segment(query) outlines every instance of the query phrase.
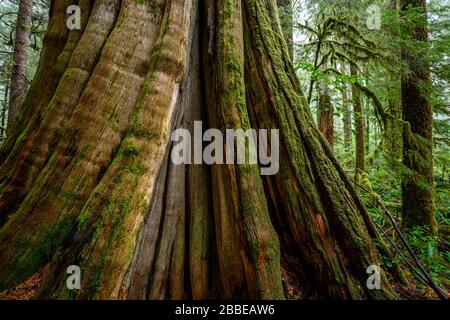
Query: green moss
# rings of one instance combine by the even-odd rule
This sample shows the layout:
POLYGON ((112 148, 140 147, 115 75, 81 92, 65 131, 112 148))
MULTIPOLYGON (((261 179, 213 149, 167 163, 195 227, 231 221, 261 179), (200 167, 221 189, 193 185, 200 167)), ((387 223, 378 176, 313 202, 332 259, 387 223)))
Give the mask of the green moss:
POLYGON ((130 144, 127 144, 121 147, 119 152, 121 156, 126 157, 133 157, 138 155, 138 151, 137 150, 134 146, 130 144))
POLYGON ((73 216, 69 216, 48 226, 48 227, 42 234, 28 235, 22 235, 14 244, 15 249, 16 247, 15 259, 8 267, 4 280, 1 284, 1 288, 9 288, 26 280, 27 278, 35 273, 47 263, 55 251, 60 248, 69 231, 73 228, 77 218, 73 216))
POLYGON ((79 157, 80 160, 85 159, 89 151, 90 146, 89 145, 84 145, 81 149, 78 157, 79 157))
POLYGON ((103 269, 106 263, 107 258, 106 256, 102 256, 96 263, 94 266, 91 277, 90 282, 91 285, 89 286, 88 297, 94 298, 102 282, 103 269))
POLYGON ((146 167, 140 164, 131 164, 127 166, 127 171, 134 174, 139 175, 139 176, 143 174, 147 171, 146 167))
POLYGON ((146 128, 142 128, 140 118, 137 114, 132 117, 132 118, 130 122, 129 129, 128 133, 130 137, 143 138, 149 140, 151 140, 153 136, 151 131, 146 128))
POLYGON ((70 201, 74 202, 75 201, 81 197, 76 193, 72 192, 63 192, 63 197, 70 201))

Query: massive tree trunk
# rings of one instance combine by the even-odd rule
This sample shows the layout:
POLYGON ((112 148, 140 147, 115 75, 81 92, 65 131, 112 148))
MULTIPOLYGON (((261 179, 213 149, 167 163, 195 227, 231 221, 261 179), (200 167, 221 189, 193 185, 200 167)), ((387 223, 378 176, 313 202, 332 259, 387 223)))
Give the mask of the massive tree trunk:
MULTIPOLYGON (((355 85, 352 85, 352 93, 355 129, 355 167, 356 171, 365 172, 365 149, 364 126, 364 119, 362 107, 361 96, 361 91, 359 87, 355 85)), ((355 77, 358 75, 357 68, 352 65, 351 68, 351 75, 355 77)))
POLYGON ((24 100, 28 90, 29 85, 26 76, 26 72, 28 60, 29 39, 31 30, 31 22, 32 0, 20 0, 19 2, 17 19, 16 23, 14 44, 13 51, 13 66, 11 71, 10 88, 10 94, 8 114, 8 127, 12 125, 16 118, 17 113, 24 100))
POLYGON ((291 64, 280 26, 275 0, 160 0, 156 1, 112 0, 80 1, 83 14, 82 30, 66 31, 64 14, 69 1, 52 1, 50 25, 38 73, 12 133, 2 150, 0 211, 3 225, 0 230, 0 289, 7 289, 21 283, 40 270, 42 275, 36 297, 42 298, 169 299, 245 298, 270 299, 297 298, 394 298, 393 279, 384 271, 381 291, 366 288, 367 267, 381 264, 386 251, 362 203, 316 126, 291 64), (171 133, 175 128, 184 128, 195 134, 194 120, 202 120, 204 128, 280 129, 280 157, 278 174, 262 177, 258 165, 227 165, 213 164, 177 165, 170 161, 171 133), (77 264, 82 270, 82 290, 70 291, 66 288, 66 268, 77 264))
POLYGON ((432 234, 437 234, 437 225, 435 215, 433 188, 433 139, 432 135, 433 123, 433 113, 430 98, 431 82, 428 52, 428 38, 426 0, 401 0, 400 5, 402 13, 407 15, 411 10, 419 10, 420 15, 414 17, 414 25, 407 28, 409 40, 415 42, 414 50, 409 47, 402 48, 402 59, 409 68, 402 76, 402 110, 403 120, 408 123, 404 126, 403 137, 403 163, 407 169, 402 181, 402 197, 403 201, 402 218, 403 227, 410 228, 417 226, 428 226, 432 234))

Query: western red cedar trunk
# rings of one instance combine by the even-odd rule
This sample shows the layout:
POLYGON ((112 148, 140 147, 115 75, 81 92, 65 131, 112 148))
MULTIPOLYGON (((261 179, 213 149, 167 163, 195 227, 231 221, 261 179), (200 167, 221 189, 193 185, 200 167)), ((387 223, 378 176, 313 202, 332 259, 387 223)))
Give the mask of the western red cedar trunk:
POLYGON ((0 289, 7 289, 21 283, 40 270, 43 274, 36 298, 171 299, 277 299, 290 298, 292 287, 300 298, 394 298, 394 278, 383 272, 382 290, 369 290, 366 286, 368 266, 380 264, 386 251, 361 201, 316 126, 289 59, 289 53, 281 31, 275 2, 270 0, 173 0, 169 1, 98 0, 81 2, 85 18, 81 31, 56 32, 65 28, 63 1, 53 2, 49 29, 40 65, 48 67, 47 73, 38 73, 23 109, 37 108, 32 115, 23 114, 2 150, 0 210, 3 224, 0 230, 0 289), (175 165, 170 160, 170 134, 176 128, 186 128, 192 132, 194 120, 202 120, 205 128, 280 129, 280 170, 275 176, 260 176, 259 167, 252 165, 175 165), (69 292, 64 281, 68 265, 79 265, 82 271, 82 289, 69 292), (20 139, 9 141, 21 132, 20 139))
POLYGON ((11 71, 10 88, 8 115, 8 126, 12 125, 16 118, 17 113, 25 98, 29 86, 26 74, 28 59, 29 40, 31 31, 32 0, 20 0, 19 3, 16 23, 15 34, 13 49, 13 66, 11 71))
POLYGON ((428 49, 427 9, 425 0, 403 0, 398 3, 402 13, 407 16, 413 10, 418 10, 419 14, 408 27, 407 40, 414 42, 412 47, 406 46, 402 49, 402 59, 409 69, 402 74, 402 117, 408 123, 404 126, 403 137, 403 164, 407 168, 402 181, 402 198, 403 202, 402 213, 402 223, 405 228, 411 228, 415 226, 428 226, 431 234, 437 234, 437 226, 435 212, 433 190, 433 112, 430 99, 431 83, 428 49))
MULTIPOLYGON (((360 89, 356 85, 352 85, 352 96, 354 117, 355 129, 355 167, 356 171, 365 171, 365 154, 364 121, 364 117, 362 108, 361 93, 360 89)), ((353 65, 349 68, 351 68, 351 75, 355 77, 358 75, 357 68, 353 65)))
POLYGON ((332 150, 334 145, 334 109, 332 104, 331 97, 329 93, 326 85, 321 85, 319 89, 318 114, 318 123, 320 131, 323 133, 329 144, 332 150))

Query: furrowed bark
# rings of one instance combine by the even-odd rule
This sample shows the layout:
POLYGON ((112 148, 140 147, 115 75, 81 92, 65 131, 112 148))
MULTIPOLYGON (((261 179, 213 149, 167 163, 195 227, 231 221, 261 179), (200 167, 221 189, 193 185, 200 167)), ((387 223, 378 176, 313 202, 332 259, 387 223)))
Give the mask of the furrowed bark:
MULTIPOLYGON (((222 236, 226 236, 229 240, 237 238, 240 242, 235 245, 240 249, 244 274, 247 284, 247 293, 250 298, 283 298, 283 292, 281 283, 279 259, 279 241, 271 223, 260 177, 258 166, 245 164, 240 166, 213 166, 213 197, 214 201, 216 218, 216 228, 222 230, 222 236), (239 238, 222 224, 224 218, 231 221, 225 216, 234 215, 239 238), (232 197, 225 202, 231 206, 227 209, 221 206, 222 197, 232 197), (227 189, 223 189, 223 180, 229 182, 227 189), (222 181, 214 180, 218 176, 222 181), (256 285, 251 285, 254 280, 256 285)), ((241 1, 227 1, 218 1, 217 6, 218 17, 216 35, 215 61, 222 61, 215 67, 213 81, 217 92, 212 93, 217 97, 217 108, 210 116, 212 126, 220 129, 233 128, 246 130, 250 128, 245 97, 244 70, 244 58, 243 54, 244 46, 241 1)), ((226 283, 228 279, 223 279, 225 289, 233 296, 239 288, 239 283, 226 283)), ((230 257, 221 257, 221 251, 219 247, 219 267, 223 273, 228 267, 230 257)), ((225 155, 230 151, 229 146, 225 146, 225 155)), ((208 111, 214 108, 212 104, 208 106, 208 111)), ((225 272, 236 272, 232 269, 225 272)))
MULTIPOLYGON (((195 162, 187 167, 187 192, 188 218, 187 225, 189 229, 188 232, 189 281, 193 300, 198 300, 207 299, 210 293, 210 272, 212 255, 211 250, 213 246, 211 243, 214 230, 212 226, 213 220, 211 201, 208 193, 211 188, 210 181, 211 177, 209 168, 203 164, 195 162)), ((186 109, 185 120, 191 134, 194 138, 194 146, 202 146, 203 142, 200 135, 195 135, 194 121, 202 121, 203 125, 203 130, 207 125, 205 112, 204 91, 202 87, 204 84, 200 65, 201 61, 201 41, 200 32, 202 26, 199 17, 194 29, 193 42, 190 60, 190 72, 189 76, 191 92, 190 99, 186 109)), ((195 155, 196 151, 200 154, 203 150, 193 150, 191 158, 195 160, 195 155)))
POLYGON ((169 273, 177 278, 170 280, 170 297, 176 299, 182 297, 182 289, 175 285, 182 286, 184 277, 181 277, 181 282, 176 283, 179 278, 178 270, 171 270, 172 265, 173 269, 183 268, 184 260, 184 254, 179 257, 179 246, 184 246, 184 231, 179 232, 185 228, 182 224, 180 227, 180 222, 184 223, 185 209, 185 205, 184 192, 176 192, 177 187, 185 185, 184 181, 185 177, 185 169, 183 165, 171 165, 169 171, 168 180, 165 203, 164 220, 160 237, 153 273, 151 277, 149 292, 149 298, 153 300, 162 299, 166 296, 167 284, 169 277, 169 273), (177 241, 177 246, 174 245, 177 241))
MULTIPOLYGON (((29 123, 31 118, 41 111, 41 108, 46 106, 52 97, 67 62, 70 53, 73 48, 68 41, 69 30, 66 26, 66 9, 70 4, 70 0, 63 0, 59 1, 51 1, 50 19, 46 34, 44 38, 44 44, 38 69, 24 102, 17 115, 16 120, 13 125, 8 131, 8 135, 6 140, 0 151, 0 161, 2 165, 7 156, 15 156, 18 154, 10 152, 15 145, 22 143, 26 136, 23 131, 29 123)), ((76 33, 81 37, 81 32, 77 30, 76 33)), ((2 170, 2 178, 5 172, 2 170)), ((3 180, 1 186, 3 186, 3 180)))
MULTIPOLYGON (((64 230, 68 228, 83 207, 84 203, 92 190, 105 173, 104 172, 113 159, 111 157, 116 153, 125 130, 124 125, 128 122, 132 108, 135 104, 142 86, 149 62, 152 41, 142 39, 151 38, 160 22, 156 14, 156 19, 151 12, 143 11, 141 6, 131 1, 123 1, 120 14, 123 19, 123 23, 119 21, 109 37, 102 51, 102 55, 67 124, 63 136, 23 202, 6 226, 6 230, 13 231, 21 221, 26 221, 34 227, 33 231, 44 230, 30 241, 36 245, 45 241, 45 230, 55 222, 57 238, 52 241, 62 241, 64 230), (117 44, 127 41, 129 46, 117 51, 117 44), (44 221, 36 225, 37 216, 32 212, 42 212, 39 221, 44 221), (91 145, 97 140, 104 141, 105 143, 91 145), (66 225, 61 225, 59 221, 65 221, 66 225), (142 33, 141 28, 148 31, 142 33), (126 92, 127 98, 123 99, 126 92)), ((41 252, 23 252, 24 255, 39 255, 34 259, 26 259, 30 265, 23 266, 29 269, 42 261, 47 253, 47 248, 41 252)), ((0 232, 0 240, 11 236, 8 232, 0 232)), ((14 254, 11 250, 2 250, 2 257, 14 254)), ((15 240, 23 234, 15 232, 15 240)), ((31 231, 24 228, 22 233, 26 234, 31 231)), ((132 151, 125 148, 125 156, 132 151)), ((15 268, 17 273, 26 271, 15 268)), ((2 271, 12 266, 3 266, 2 271)), ((8 277, 16 277, 12 272, 8 277)), ((6 242, 0 241, 6 247, 6 242)))
MULTIPOLYGON (((152 202, 155 194, 156 179, 161 177, 160 169, 167 160, 168 141, 171 131, 176 127, 174 123, 179 105, 181 79, 186 69, 192 6, 192 1, 173 1, 165 4, 164 17, 160 24, 158 39, 152 51, 149 71, 142 87, 141 94, 128 127, 126 135, 121 144, 118 155, 89 200, 86 204, 82 214, 88 214, 89 219, 101 219, 95 222, 96 229, 94 239, 90 239, 87 230, 81 229, 78 234, 83 241, 89 238, 88 244, 84 244, 78 252, 78 258, 85 271, 86 286, 93 289, 80 293, 80 297, 91 297, 104 298, 125 297, 129 295, 137 260, 134 255, 145 212, 152 202), (101 201, 95 196, 97 193, 109 195, 109 201, 101 201)), ((148 289, 150 293, 156 292, 157 282, 149 282, 148 289)), ((164 260, 155 258, 154 262, 160 268, 164 260)), ((134 291, 139 296, 146 295, 147 288, 144 292, 134 291)), ((159 237, 164 237, 165 232, 162 228, 159 237)), ((163 206, 168 207, 166 196, 163 206)), ((60 294, 66 290, 63 286, 60 294)), ((74 254, 68 249, 67 254, 74 254)))
MULTIPOLYGON (((7 184, 3 193, 0 198, 0 212, 4 213, 0 219, 0 223, 10 213, 15 211, 29 190, 44 166, 51 156, 58 144, 65 128, 90 78, 95 65, 117 17, 119 0, 98 2, 91 15, 83 36, 79 39, 78 33, 73 33, 69 36, 68 47, 77 46, 69 56, 69 62, 51 101, 42 113, 46 115, 42 120, 35 119, 28 125, 25 132, 28 136, 24 143, 17 143, 15 149, 21 154, 17 157, 14 150, 0 168, 0 172, 6 177, 7 184)), ((89 3, 83 3, 79 10, 84 9, 88 12, 89 3)), ((35 117, 43 117, 39 113, 35 117)))
POLYGON ((273 31, 270 25, 274 10, 270 1, 248 1, 245 4, 250 36, 249 42, 255 46, 245 52, 252 52, 247 65, 253 73, 248 78, 247 87, 260 81, 261 88, 255 88, 252 94, 256 118, 265 120, 259 127, 266 128, 280 128, 284 149, 280 149, 280 155, 285 155, 281 160, 280 174, 272 178, 268 178, 268 189, 272 195, 273 206, 279 210, 275 213, 292 234, 291 249, 307 267, 303 269, 312 288, 321 288, 320 292, 312 289, 311 295, 347 298, 360 298, 365 296, 382 297, 392 297, 389 287, 384 291, 370 292, 357 284, 364 276, 364 266, 380 259, 375 247, 368 248, 364 243, 371 243, 370 237, 376 233, 362 204, 334 158, 331 151, 314 124, 312 117, 299 84, 286 58, 287 52, 280 35, 273 31), (345 185, 345 188, 334 188, 338 185, 345 185), (293 179, 288 177, 303 177, 300 179, 293 179), (348 261, 344 256, 351 257, 348 261))

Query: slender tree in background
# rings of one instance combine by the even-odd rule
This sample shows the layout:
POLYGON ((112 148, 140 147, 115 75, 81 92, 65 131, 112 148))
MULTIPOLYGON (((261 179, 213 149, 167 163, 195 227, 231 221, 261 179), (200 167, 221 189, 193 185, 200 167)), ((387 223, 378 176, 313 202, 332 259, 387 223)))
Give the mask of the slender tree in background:
MULTIPOLYGON (((352 134, 353 136, 352 127, 352 117, 350 109, 348 94, 347 87, 347 83, 346 85, 344 82, 342 90, 340 88, 341 92, 343 107, 343 119, 344 141, 344 147, 346 151, 349 151, 351 143, 352 143, 352 134)), ((344 64, 341 71, 341 74, 345 76, 347 74, 346 69, 344 64)))
POLYGON ((368 155, 370 151, 370 129, 371 131, 370 122, 370 116, 369 112, 370 108, 370 103, 368 99, 366 99, 364 100, 365 104, 364 110, 365 116, 365 120, 364 118, 365 126, 365 154, 368 155))
POLYGON ((8 105, 9 87, 9 82, 7 79, 4 84, 5 89, 4 93, 3 102, 2 100, 3 109, 1 113, 0 122, 0 137, 2 138, 6 136, 7 128, 7 114, 6 110, 8 109, 8 105))
POLYGON ((277 0, 277 4, 283 32, 285 38, 287 43, 291 58, 292 60, 294 56, 294 49, 293 26, 293 18, 294 20, 293 13, 292 0, 277 0))
POLYGON ((400 9, 407 25, 404 29, 407 39, 401 55, 402 59, 409 69, 402 74, 402 110, 403 120, 408 123, 404 126, 403 137, 403 163, 407 169, 402 182, 402 196, 403 200, 402 221, 404 228, 411 228, 415 226, 427 226, 432 234, 437 234, 437 227, 435 215, 433 188, 433 153, 432 148, 433 113, 430 99, 431 83, 428 48, 427 8, 425 0, 399 0, 400 9), (419 45, 412 48, 406 44, 411 42, 419 45))
POLYGON ((324 83, 319 82, 318 85, 319 97, 317 114, 319 130, 323 133, 330 145, 331 149, 333 149, 334 143, 334 108, 332 104, 331 97, 328 88, 328 86, 324 83))
MULTIPOLYGON (((401 81, 401 72, 399 72, 400 67, 398 67, 401 47, 400 49, 398 45, 394 44, 386 51, 391 62, 387 66, 387 77, 383 84, 387 90, 387 111, 391 116, 386 118, 386 126, 383 135, 383 141, 385 153, 385 158, 390 168, 396 172, 401 171, 402 151, 402 139, 403 124, 401 120, 402 116, 401 81)), ((399 36, 400 28, 399 23, 384 24, 387 39, 394 39, 399 36)), ((388 12, 394 22, 399 20, 397 6, 397 0, 389 0, 388 12)))
MULTIPOLYGON (((365 172, 365 153, 364 122, 363 109, 362 111, 361 91, 359 85, 352 84, 352 96, 354 116, 355 136, 355 167, 357 171, 365 172)), ((351 65, 351 76, 356 77, 358 76, 357 68, 353 65, 351 65)))
POLYGON ((29 86, 28 80, 26 74, 28 59, 29 42, 31 30, 32 6, 32 0, 20 0, 19 2, 13 50, 13 66, 11 71, 10 90, 8 116, 8 127, 11 127, 15 120, 18 111, 24 100, 28 90, 29 86))
POLYGON ((395 298, 396 279, 384 274, 381 290, 369 290, 366 285, 368 266, 382 264, 382 256, 388 254, 364 206, 316 125, 292 66, 274 0, 160 0, 156 1, 114 0, 79 1, 84 17, 81 30, 67 31, 65 11, 72 0, 52 1, 50 22, 38 71, 17 122, 0 152, 0 209, 2 224, 0 231, 0 289, 7 289, 19 284, 40 270, 39 289, 34 296, 42 298, 136 298, 167 299, 246 298, 267 299, 290 298, 293 289, 297 298, 395 298), (176 128, 192 129, 192 120, 202 120, 205 128, 280 129, 280 158, 278 175, 261 177, 259 167, 250 165, 200 165, 184 167, 170 162, 171 132, 176 128), (81 290, 67 291, 65 279, 67 266, 80 265, 83 273, 81 290))

